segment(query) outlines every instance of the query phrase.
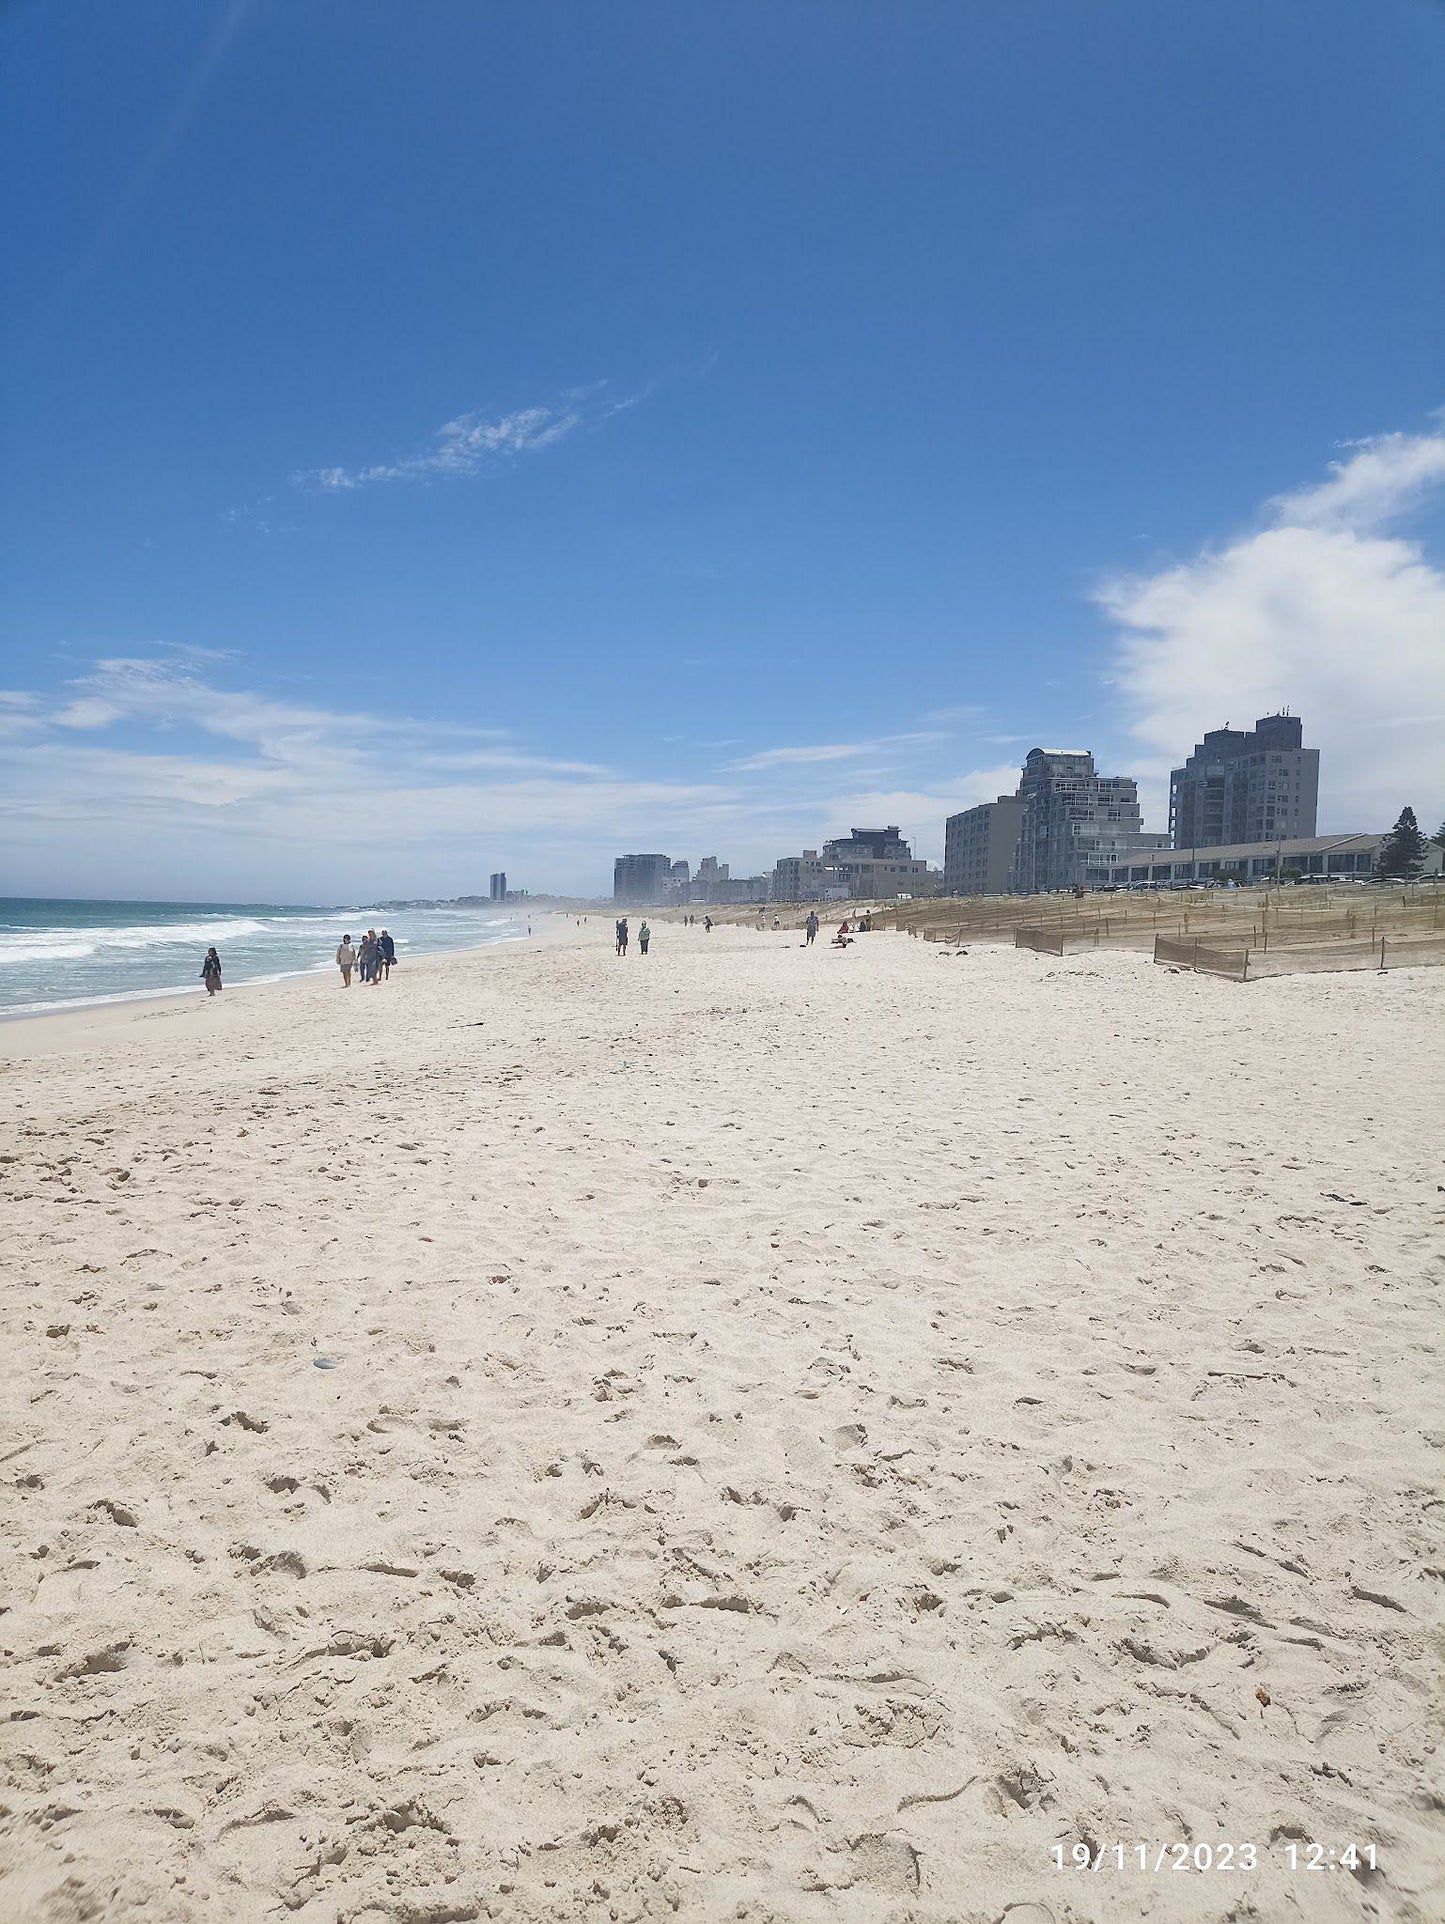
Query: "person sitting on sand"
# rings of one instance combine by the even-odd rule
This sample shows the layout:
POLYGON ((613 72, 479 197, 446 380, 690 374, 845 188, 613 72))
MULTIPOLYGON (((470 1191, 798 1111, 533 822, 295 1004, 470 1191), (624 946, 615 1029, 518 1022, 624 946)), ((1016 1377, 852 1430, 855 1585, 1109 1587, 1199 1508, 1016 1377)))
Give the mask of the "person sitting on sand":
POLYGON ((379 962, 385 978, 389 979, 390 968, 396 959, 395 941, 384 927, 378 939, 379 962))
POLYGON ((651 932, 649 923, 645 919, 640 926, 638 933, 639 946, 640 954, 644 956, 648 954, 651 932))
POLYGON ((831 945, 845 948, 851 942, 850 927, 846 919, 840 924, 831 945))
POLYGON ((344 988, 349 988, 352 973, 357 961, 356 951, 352 944, 350 934, 346 933, 343 937, 336 953, 336 961, 342 975, 344 988))
POLYGON ((204 959, 201 976, 209 996, 213 996, 222 990, 222 972, 220 959, 215 946, 208 948, 204 959))

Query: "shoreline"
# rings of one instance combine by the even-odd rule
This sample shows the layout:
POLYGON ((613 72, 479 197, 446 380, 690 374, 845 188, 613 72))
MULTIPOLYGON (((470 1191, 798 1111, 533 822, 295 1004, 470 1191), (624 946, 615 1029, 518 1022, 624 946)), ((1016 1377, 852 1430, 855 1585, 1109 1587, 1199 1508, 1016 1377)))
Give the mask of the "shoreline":
MULTIPOLYGON (((334 961, 304 969, 241 979, 224 985, 219 998, 208 997, 200 985, 119 993, 109 998, 81 1001, 47 1009, 21 1009, 0 1012, 0 1062, 11 1052, 6 1044, 17 1032, 35 1024, 37 1037, 44 1025, 97 1021, 103 1031, 108 1017, 120 1028, 128 1017, 136 1020, 163 1008, 201 1006, 234 997, 340 976, 334 961)), ((507 935, 465 948, 429 950, 414 954, 402 954, 394 968, 404 961, 408 978, 419 965, 540 942, 542 933, 507 935)), ((354 977, 352 989, 367 987, 354 977)), ((14 1051, 22 1058, 38 1051, 14 1051)))

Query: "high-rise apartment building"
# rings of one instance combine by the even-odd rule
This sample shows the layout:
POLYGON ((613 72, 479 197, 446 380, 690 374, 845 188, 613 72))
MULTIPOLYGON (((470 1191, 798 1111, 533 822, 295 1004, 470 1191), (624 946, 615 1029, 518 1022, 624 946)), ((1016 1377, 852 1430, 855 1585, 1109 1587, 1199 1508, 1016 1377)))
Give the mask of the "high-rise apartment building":
POLYGON ((670 863, 667 855, 647 853, 623 855, 614 859, 614 903, 619 906, 642 907, 659 905, 663 900, 666 886, 670 878, 670 863))
POLYGON ((1008 886, 1012 892, 1027 894, 1108 883, 1113 867, 1140 849, 1167 846, 1168 837, 1143 832, 1135 779, 1097 775, 1091 752, 1035 749, 1025 759, 1017 797, 1023 804, 1023 817, 1008 886))
POLYGON ((951 895, 1001 894, 1007 890, 1026 806, 1020 796, 1004 796, 948 817, 945 832, 944 891, 951 895))
POLYGON ((507 880, 505 872, 493 872, 490 877, 489 898, 492 902, 505 902, 507 894, 507 880))
POLYGON ((1207 732, 1182 767, 1171 771, 1170 832, 1175 849, 1200 848, 1312 837, 1316 834, 1319 750, 1303 748, 1301 719, 1284 713, 1259 718, 1253 731, 1222 729, 1207 732))

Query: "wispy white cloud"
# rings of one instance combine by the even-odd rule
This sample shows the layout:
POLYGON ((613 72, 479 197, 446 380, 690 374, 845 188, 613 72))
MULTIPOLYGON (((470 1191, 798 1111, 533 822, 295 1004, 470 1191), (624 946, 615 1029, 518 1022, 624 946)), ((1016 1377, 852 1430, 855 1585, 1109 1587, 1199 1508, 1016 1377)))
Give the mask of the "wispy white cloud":
POLYGON ((921 730, 887 736, 864 742, 785 747, 766 750, 725 764, 728 772, 746 772, 830 762, 876 754, 888 748, 919 746, 948 739, 942 730, 921 730))
POLYGON ((444 424, 420 452, 396 460, 357 467, 331 465, 307 470, 293 477, 294 485, 330 493, 351 492, 377 483, 471 476, 524 454, 539 452, 560 442, 580 428, 595 425, 640 403, 651 391, 650 387, 622 397, 610 397, 605 381, 571 390, 553 404, 522 408, 496 418, 486 418, 479 412, 467 412, 444 424))
POLYGON ((923 717, 925 721, 938 724, 958 724, 977 721, 985 717, 988 712, 987 708, 978 704, 958 704, 938 708, 927 711, 923 717))
POLYGON ((325 898, 374 887, 390 892, 467 892, 489 857, 514 851, 519 858, 551 839, 567 851, 558 878, 564 886, 603 886, 619 847, 654 844, 659 824, 695 843, 733 817, 743 798, 719 784, 636 781, 602 763, 539 754, 489 728, 327 708, 244 687, 222 686, 204 666, 173 655, 107 658, 52 696, 17 690, 0 705, 0 723, 23 722, 0 762, 0 833, 10 885, 26 893, 63 875, 65 886, 100 894, 117 889, 238 899, 325 898))
POLYGON ((1118 628, 1115 670, 1144 759, 1138 766, 1153 821, 1159 820, 1169 767, 1182 759, 1205 727, 1249 725, 1258 716, 1287 705, 1304 718, 1306 742, 1321 747, 1321 829, 1378 829, 1410 801, 1424 817, 1445 805, 1445 777, 1437 729, 1425 719, 1445 707, 1445 576, 1416 541, 1381 533, 1382 524, 1416 506, 1445 482, 1445 431, 1424 435, 1387 435, 1361 444, 1321 482, 1268 503, 1269 526, 1150 574, 1120 576, 1101 585, 1095 598, 1118 628))
MULTIPOLYGON (((0 697, 0 722, 19 726, 0 763, 0 845, 7 847, 6 881, 17 893, 58 886, 84 893, 124 892, 212 899, 341 899, 356 893, 463 893, 478 887, 487 867, 505 865, 533 885, 606 891, 613 855, 629 847, 664 847, 692 857, 716 851, 741 874, 769 869, 777 857, 860 822, 900 820, 933 860, 941 856, 944 815, 1013 785, 1016 770, 984 770, 908 788, 895 782, 893 754, 864 755, 879 744, 847 744, 857 760, 840 792, 826 762, 786 760, 706 780, 638 779, 604 762, 546 754, 490 728, 330 707, 239 684, 239 663, 215 664, 197 651, 169 650, 155 655, 106 657, 52 694, 18 689, 0 697)), ((888 751, 947 739, 940 731, 921 730, 879 738, 888 751)))

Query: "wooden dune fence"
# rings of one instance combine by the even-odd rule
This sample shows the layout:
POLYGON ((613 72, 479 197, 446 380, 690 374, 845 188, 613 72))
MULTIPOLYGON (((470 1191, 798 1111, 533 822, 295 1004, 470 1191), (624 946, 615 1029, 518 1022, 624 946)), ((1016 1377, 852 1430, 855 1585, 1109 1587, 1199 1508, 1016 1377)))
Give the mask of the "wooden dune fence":
POLYGON ((1384 934, 1369 940, 1336 940, 1313 944, 1295 942, 1269 947, 1220 948, 1194 940, 1155 938, 1153 959, 1156 963, 1216 974, 1241 982, 1304 972, 1340 972, 1424 966, 1445 966, 1445 937, 1384 934))

